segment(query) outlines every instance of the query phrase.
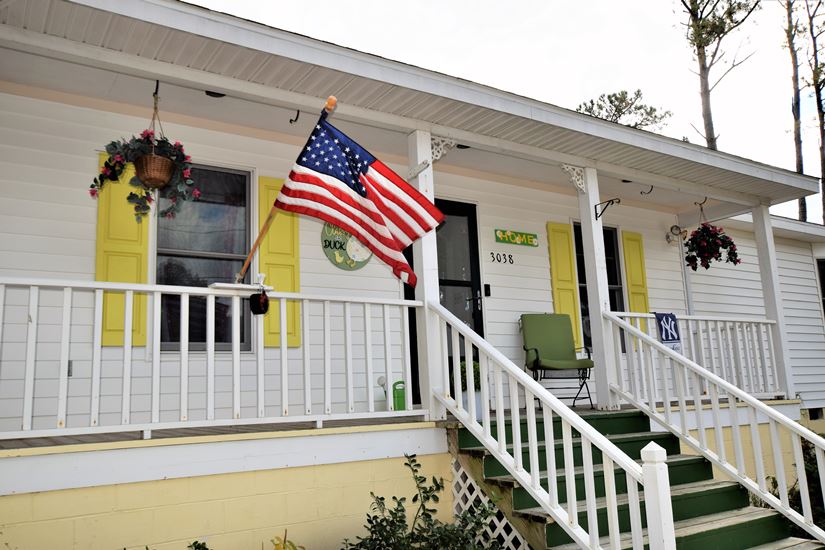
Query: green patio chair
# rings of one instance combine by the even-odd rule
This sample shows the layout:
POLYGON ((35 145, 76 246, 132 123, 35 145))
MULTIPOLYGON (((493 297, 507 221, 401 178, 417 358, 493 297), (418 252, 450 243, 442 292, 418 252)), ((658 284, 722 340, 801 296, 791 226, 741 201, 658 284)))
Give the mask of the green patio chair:
POLYGON ((569 314, 522 314, 520 321, 524 349, 526 353, 526 368, 530 369, 535 380, 539 381, 544 379, 559 378, 574 379, 578 380, 578 390, 573 400, 573 408, 583 391, 585 390, 592 409, 593 405, 587 383, 594 364, 590 357, 591 350, 587 347, 575 349, 572 325, 569 314), (586 351, 587 359, 577 358, 577 352, 582 349, 586 351))

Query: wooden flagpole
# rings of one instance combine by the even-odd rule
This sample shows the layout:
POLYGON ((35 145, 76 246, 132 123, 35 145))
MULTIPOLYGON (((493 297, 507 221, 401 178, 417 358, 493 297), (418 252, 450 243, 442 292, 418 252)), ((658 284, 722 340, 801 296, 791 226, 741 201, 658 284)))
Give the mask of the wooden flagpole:
MULTIPOLYGON (((250 251, 245 260, 241 270, 236 276, 235 281, 236 285, 241 283, 250 265, 254 255, 275 219, 277 214, 277 207, 273 204, 268 216, 259 233, 250 251)), ((335 96, 329 96, 325 103, 324 110, 331 115, 337 104, 337 100, 335 96)))

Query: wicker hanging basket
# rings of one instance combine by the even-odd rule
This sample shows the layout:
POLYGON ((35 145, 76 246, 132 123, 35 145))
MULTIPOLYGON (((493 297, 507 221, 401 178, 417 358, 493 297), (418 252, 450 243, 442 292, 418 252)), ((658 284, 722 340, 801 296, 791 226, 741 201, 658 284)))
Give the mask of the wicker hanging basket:
POLYGON ((134 161, 137 176, 147 187, 155 189, 160 189, 166 186, 173 175, 174 165, 171 159, 151 153, 143 156, 134 161))

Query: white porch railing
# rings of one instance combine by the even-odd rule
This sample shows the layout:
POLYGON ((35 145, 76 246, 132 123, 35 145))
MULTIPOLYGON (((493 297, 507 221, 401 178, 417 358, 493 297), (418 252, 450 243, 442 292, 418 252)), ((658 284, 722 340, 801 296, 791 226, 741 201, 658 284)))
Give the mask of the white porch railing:
POLYGON ((628 402, 639 408, 765 502, 779 511, 820 541, 825 541, 825 530, 813 523, 803 451, 803 440, 812 446, 816 458, 817 470, 821 483, 825 488, 825 440, 782 414, 764 404, 753 396, 687 358, 671 350, 614 312, 603 312, 604 317, 612 324, 617 364, 621 357, 621 340, 623 336, 628 355, 636 355, 639 379, 621 380, 610 388, 628 402), (801 501, 801 509, 794 509, 789 502, 789 481, 786 476, 786 458, 781 450, 789 447, 793 450, 792 465, 796 472, 801 501), (752 467, 745 463, 742 438, 739 427, 742 423, 749 427, 754 460, 752 467), (776 477, 778 498, 769 492, 765 472, 765 459, 772 456, 776 477), (732 426, 733 454, 726 447, 722 426, 732 426), (758 425, 766 420, 769 426, 769 441, 763 444, 758 425), (707 401, 710 406, 710 421, 705 420, 704 405, 707 401), (727 422, 723 422, 722 403, 727 403, 727 422), (709 438, 706 431, 714 428, 714 437, 709 438), (740 413, 745 420, 740 424, 740 413))
MULTIPOLYGON (((785 392, 778 375, 772 336, 776 322, 765 319, 725 318, 701 316, 679 316, 678 320, 682 344, 682 355, 705 368, 714 374, 749 393, 759 397, 769 397, 784 396, 785 392)), ((656 340, 655 315, 629 312, 612 312, 617 316, 656 340)), ((638 348, 627 353, 622 372, 622 380, 634 384, 645 385, 645 377, 639 377, 641 361, 638 348)))
POLYGON ((643 450, 643 466, 638 464, 439 303, 429 303, 428 308, 437 315, 441 340, 441 370, 437 397, 444 405, 516 479, 554 520, 583 548, 620 547, 620 531, 617 507, 616 475, 623 471, 626 479, 631 525, 631 541, 634 549, 642 549, 646 543, 652 549, 675 548, 675 543, 669 483, 664 450, 652 443, 643 450), (600 534, 597 518, 596 483, 592 452, 594 447, 601 451, 609 532, 600 534), (474 368, 465 368, 466 406, 459 365, 464 357, 470 365, 474 357, 478 357, 482 410, 476 410, 474 368), (585 492, 577 495, 574 453, 575 441, 580 442, 585 492), (560 422, 563 464, 556 463, 554 419, 560 422), (540 465, 538 421, 537 414, 542 418, 546 462, 540 465), (639 489, 644 489, 648 541, 643 537, 639 489), (521 429, 521 418, 526 418, 528 461, 524 462, 521 429), (582 496, 587 520, 587 530, 580 524, 579 517, 582 496), (557 481, 562 474, 566 502, 560 502, 557 481), (509 415, 513 437, 508 441, 504 425, 509 415), (493 420, 497 426, 496 437, 492 435, 493 420), (604 534, 608 540, 599 540, 604 534))
POLYGON ((413 408, 408 309, 421 306, 421 302, 272 292, 269 314, 249 317, 242 303, 254 290, 8 278, 0 278, 0 439, 209 426, 274 423, 425 415, 427 411, 413 408), (116 319, 122 344, 107 347, 103 342, 104 296, 122 296, 123 319, 116 319), (289 347, 285 329, 281 331, 277 347, 264 347, 264 318, 277 319, 280 327, 294 326, 293 347, 289 347), (167 318, 160 301, 166 296, 180 296, 179 320, 167 318), (407 390, 402 410, 394 410, 392 384, 403 379, 407 390), (190 323, 196 314, 205 328, 205 342, 192 342, 190 323), (162 342, 161 326, 169 327, 170 322, 177 325, 180 337, 170 344, 162 342), (145 322, 145 346, 133 339, 135 319, 145 322), (216 342, 216 329, 227 336, 224 342, 216 342), (383 375, 385 382, 383 390, 376 382, 383 375), (145 319, 134 312, 146 312, 145 319))

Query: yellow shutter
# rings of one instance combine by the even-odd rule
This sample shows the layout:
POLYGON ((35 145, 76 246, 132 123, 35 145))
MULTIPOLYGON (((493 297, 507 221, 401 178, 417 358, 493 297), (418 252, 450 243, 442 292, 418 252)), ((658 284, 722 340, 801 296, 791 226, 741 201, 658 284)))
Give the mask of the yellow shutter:
MULTIPOLYGON (((126 202, 126 198, 133 189, 128 182, 135 174, 133 164, 128 164, 119 182, 108 182, 98 197, 96 245, 96 270, 95 277, 97 281, 133 283, 146 283, 148 267, 148 219, 139 224, 135 218, 133 206, 126 202)), ((102 344, 106 346, 122 346, 123 340, 125 294, 117 292, 105 292, 104 296, 102 344)), ((134 303, 132 345, 143 346, 146 342, 146 322, 147 316, 146 295, 136 294, 134 303)), ((108 158, 106 154, 100 154, 99 167, 108 158)))
MULTIPOLYGON (((265 283, 280 292, 296 292, 300 291, 299 242, 298 219, 296 214, 279 211, 259 249, 259 272, 266 274, 265 283)), ((264 223, 283 184, 283 180, 269 177, 259 177, 259 228, 264 223)), ((280 324, 279 305, 277 301, 273 301, 269 312, 266 316, 264 327, 265 335, 264 342, 266 347, 280 346, 280 324)), ((287 311, 287 342, 289 347, 299 347, 301 342, 300 321, 300 308, 298 302, 288 302, 287 311)))
POLYGON ((581 347, 581 329, 579 299, 572 226, 568 224, 548 223, 547 228, 548 245, 550 258, 552 294, 555 312, 569 314, 572 324, 577 348, 581 347))
MULTIPOLYGON (((625 278, 628 300, 628 311, 640 313, 649 313, 648 294, 645 265, 643 239, 641 234, 637 233, 622 231, 622 240, 625 268, 625 278)), ((644 322, 641 329, 646 330, 644 322)))

